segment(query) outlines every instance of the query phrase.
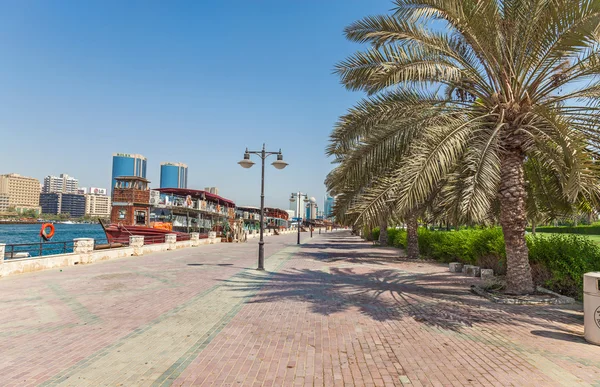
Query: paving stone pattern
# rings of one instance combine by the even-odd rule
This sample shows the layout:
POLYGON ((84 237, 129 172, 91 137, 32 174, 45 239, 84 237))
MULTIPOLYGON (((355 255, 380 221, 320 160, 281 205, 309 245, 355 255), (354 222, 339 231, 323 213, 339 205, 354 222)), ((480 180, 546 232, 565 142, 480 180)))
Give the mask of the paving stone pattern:
POLYGON ((188 386, 192 385, 255 386, 454 386, 471 385, 494 386, 600 386, 600 347, 584 342, 581 306, 523 306, 494 304, 469 292, 469 286, 481 280, 450 272, 446 265, 406 260, 397 249, 373 246, 345 233, 303 235, 304 244, 297 247, 294 235, 270 237, 266 244, 266 272, 255 271, 257 243, 210 245, 57 270, 8 277, 0 280, 0 386, 48 385, 81 386, 188 386))

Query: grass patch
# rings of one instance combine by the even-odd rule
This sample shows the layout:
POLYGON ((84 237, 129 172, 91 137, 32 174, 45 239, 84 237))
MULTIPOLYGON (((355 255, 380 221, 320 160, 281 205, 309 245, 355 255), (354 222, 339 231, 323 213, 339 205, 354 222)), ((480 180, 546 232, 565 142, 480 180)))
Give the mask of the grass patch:
POLYGON ((545 233, 536 233, 536 236, 543 237, 543 236, 562 235, 577 235, 583 238, 589 239, 595 243, 600 245, 600 235, 590 235, 586 234, 586 235, 579 234, 559 233, 549 233, 543 232, 545 233))

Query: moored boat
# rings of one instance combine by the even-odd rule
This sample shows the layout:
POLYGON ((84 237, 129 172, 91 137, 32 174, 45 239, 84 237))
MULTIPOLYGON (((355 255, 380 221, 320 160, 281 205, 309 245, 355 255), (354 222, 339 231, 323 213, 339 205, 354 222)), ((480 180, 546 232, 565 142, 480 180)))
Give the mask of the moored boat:
POLYGON ((168 188, 153 190, 149 188, 149 181, 144 178, 133 176, 123 176, 115 179, 116 183, 113 193, 113 200, 111 214, 111 223, 103 226, 107 239, 109 243, 128 243, 130 236, 144 236, 145 244, 158 243, 163 243, 167 234, 175 234, 178 241, 190 239, 190 232, 198 232, 201 238, 208 238, 208 232, 213 231, 218 233, 227 225, 234 221, 235 213, 235 204, 231 201, 205 191, 174 188, 168 188))
POLYGON ((265 225, 267 229, 282 230, 289 228, 289 214, 284 210, 277 208, 265 207, 265 225))

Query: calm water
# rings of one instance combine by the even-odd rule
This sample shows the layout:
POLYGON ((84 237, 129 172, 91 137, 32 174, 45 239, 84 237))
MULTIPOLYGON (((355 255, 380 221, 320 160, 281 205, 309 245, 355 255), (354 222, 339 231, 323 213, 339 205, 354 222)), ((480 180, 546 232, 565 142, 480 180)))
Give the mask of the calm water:
MULTIPOLYGON (((55 235, 50 242, 70 242, 68 249, 72 252, 72 239, 86 237, 95 239, 96 243, 106 243, 106 238, 101 226, 98 224, 55 224, 55 235)), ((39 232, 42 224, 20 224, 16 225, 6 224, 0 224, 0 243, 12 244, 35 243, 40 243, 39 232)), ((54 249, 54 245, 47 245, 43 250, 43 255, 58 253, 54 249)), ((17 249, 20 251, 28 251, 33 255, 39 255, 34 248, 25 247, 17 249)))

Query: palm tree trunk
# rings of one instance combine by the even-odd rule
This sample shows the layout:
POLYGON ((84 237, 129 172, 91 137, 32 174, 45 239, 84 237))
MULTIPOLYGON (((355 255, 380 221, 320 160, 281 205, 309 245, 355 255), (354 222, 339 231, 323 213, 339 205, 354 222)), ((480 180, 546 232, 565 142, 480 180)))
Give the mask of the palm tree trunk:
POLYGON ((417 230, 418 230, 418 225, 416 213, 413 212, 407 216, 406 222, 407 228, 407 252, 408 258, 413 259, 419 259, 419 250, 417 230))
POLYGON ((524 172, 523 166, 524 156, 520 149, 510 148, 502 155, 501 164, 501 181, 499 191, 500 209, 500 221, 504 235, 507 260, 507 293, 518 294, 524 294, 533 292, 534 288, 528 256, 528 250, 525 237, 526 222, 526 210, 525 206, 526 196, 524 172))
POLYGON ((379 244, 382 246, 387 246, 388 242, 388 224, 387 220, 382 220, 381 222, 380 220, 380 225, 379 244))

